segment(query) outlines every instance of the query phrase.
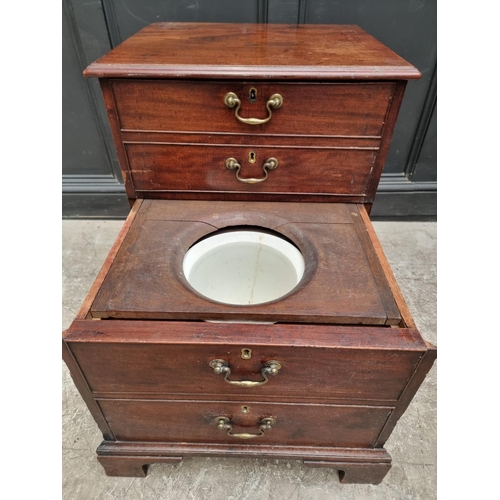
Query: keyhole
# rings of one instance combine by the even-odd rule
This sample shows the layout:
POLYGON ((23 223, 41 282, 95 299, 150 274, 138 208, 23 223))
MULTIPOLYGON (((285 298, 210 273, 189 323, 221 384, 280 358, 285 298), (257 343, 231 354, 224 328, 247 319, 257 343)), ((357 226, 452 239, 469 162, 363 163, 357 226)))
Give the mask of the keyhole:
POLYGON ((242 406, 241 409, 242 413, 248 413, 250 410, 248 406, 242 406))
POLYGON ((250 102, 255 103, 257 99, 257 91, 255 88, 251 88, 249 92, 249 98, 250 102))
POLYGON ((241 358, 244 359, 250 359, 252 355, 252 353, 251 349, 245 348, 246 349, 241 349, 241 358))
POLYGON ((256 155, 253 151, 249 153, 249 163, 255 163, 256 159, 256 155))

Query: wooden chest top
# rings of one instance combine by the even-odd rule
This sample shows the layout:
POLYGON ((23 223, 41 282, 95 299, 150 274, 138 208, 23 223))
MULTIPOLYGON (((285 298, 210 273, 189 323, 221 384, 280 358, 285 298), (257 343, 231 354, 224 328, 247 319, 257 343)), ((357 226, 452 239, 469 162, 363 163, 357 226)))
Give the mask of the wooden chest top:
POLYGON ((255 79, 318 80, 404 80, 420 78, 421 74, 418 70, 356 25, 301 25, 185 23, 156 23, 145 28, 89 66, 84 74, 92 77, 167 78, 217 78, 232 79, 251 78, 255 79))

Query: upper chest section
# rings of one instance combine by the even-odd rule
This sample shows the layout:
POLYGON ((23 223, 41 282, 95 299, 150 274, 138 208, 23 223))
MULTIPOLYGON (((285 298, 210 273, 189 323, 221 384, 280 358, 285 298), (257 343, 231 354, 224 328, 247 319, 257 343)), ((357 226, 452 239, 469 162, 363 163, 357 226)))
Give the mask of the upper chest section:
POLYGON ((264 201, 331 201, 371 203, 375 194, 407 79, 420 77, 418 70, 356 26, 315 25, 297 26, 279 25, 158 23, 143 29, 87 68, 85 76, 99 76, 129 198, 168 198, 264 201))

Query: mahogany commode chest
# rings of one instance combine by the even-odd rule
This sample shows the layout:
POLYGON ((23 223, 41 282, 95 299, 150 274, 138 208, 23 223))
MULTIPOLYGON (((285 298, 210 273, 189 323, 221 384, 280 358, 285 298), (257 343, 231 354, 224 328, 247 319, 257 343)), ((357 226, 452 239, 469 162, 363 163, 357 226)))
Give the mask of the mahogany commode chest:
POLYGON ((437 350, 420 336, 372 228, 369 216, 407 80, 420 77, 418 70, 356 26, 158 23, 147 27, 86 68, 84 75, 99 78, 132 210, 78 315, 63 336, 63 355, 75 383, 105 438, 96 453, 108 476, 145 476, 148 463, 180 461, 188 455, 301 459, 306 465, 337 468, 342 482, 380 483, 390 468, 391 459, 383 446, 435 360, 437 350))

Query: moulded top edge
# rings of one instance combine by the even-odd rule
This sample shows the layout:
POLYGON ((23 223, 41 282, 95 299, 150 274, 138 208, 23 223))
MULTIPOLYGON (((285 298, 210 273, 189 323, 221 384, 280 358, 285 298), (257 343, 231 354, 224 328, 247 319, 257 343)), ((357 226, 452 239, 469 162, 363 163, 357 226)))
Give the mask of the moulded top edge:
POLYGON ((186 78, 209 79, 239 79, 244 78, 263 79, 298 80, 400 80, 420 79, 421 74, 416 68, 386 67, 361 67, 357 66, 331 67, 324 67, 320 68, 311 66, 293 67, 263 66, 258 67, 252 66, 230 66, 166 65, 114 64, 104 64, 97 62, 90 65, 83 73, 85 77, 112 78, 158 78, 179 79, 186 78))
POLYGON ((298 25, 264 24, 198 23, 156 23, 146 27, 116 47, 86 69, 85 76, 108 77, 126 77, 179 78, 183 77, 204 78, 239 78, 243 77, 299 79, 413 79, 421 77, 420 72, 412 65, 359 27, 350 25, 298 25))

